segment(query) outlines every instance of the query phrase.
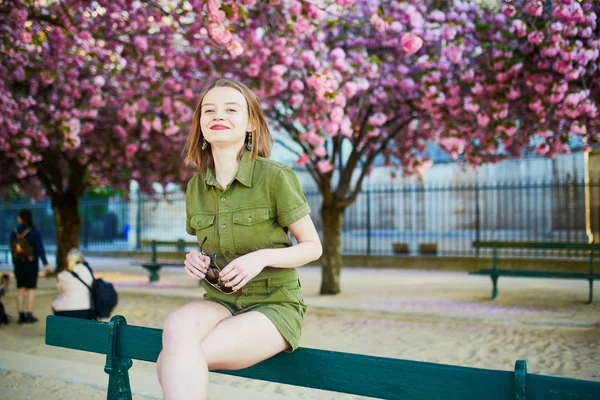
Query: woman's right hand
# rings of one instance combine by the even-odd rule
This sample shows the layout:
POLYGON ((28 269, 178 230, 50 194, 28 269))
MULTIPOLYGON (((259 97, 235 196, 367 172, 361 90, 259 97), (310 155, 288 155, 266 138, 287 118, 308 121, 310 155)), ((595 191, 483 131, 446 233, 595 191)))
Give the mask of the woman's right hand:
POLYGON ((204 279, 205 275, 210 264, 210 257, 204 253, 203 253, 198 250, 194 249, 186 254, 186 258, 184 264, 185 270, 188 275, 189 276, 195 279, 204 279))

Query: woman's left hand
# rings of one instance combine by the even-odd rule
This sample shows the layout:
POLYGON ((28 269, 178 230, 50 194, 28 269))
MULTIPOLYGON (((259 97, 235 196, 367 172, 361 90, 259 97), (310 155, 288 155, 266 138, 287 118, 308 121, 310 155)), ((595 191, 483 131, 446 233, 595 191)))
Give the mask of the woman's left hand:
POLYGON ((236 259, 230 263, 221 271, 219 275, 222 281, 226 281, 225 286, 232 287, 234 291, 241 289, 245 284, 261 272, 265 266, 264 258, 259 251, 254 251, 236 259))

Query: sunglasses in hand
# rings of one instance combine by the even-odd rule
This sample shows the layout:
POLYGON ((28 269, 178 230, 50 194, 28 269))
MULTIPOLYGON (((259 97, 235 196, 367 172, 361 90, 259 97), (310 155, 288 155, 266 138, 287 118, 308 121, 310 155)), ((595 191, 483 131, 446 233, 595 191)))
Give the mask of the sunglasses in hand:
MULTIPOLYGON (((211 258, 210 256, 211 261, 209 266, 205 275, 205 281, 213 287, 221 292, 225 294, 231 294, 235 292, 232 287, 225 286, 226 281, 221 280, 220 276, 221 268, 217 265, 216 260, 216 251, 211 258)), ((208 254, 203 251, 202 248, 208 237, 205 237, 203 241, 200 245, 200 252, 204 255, 208 256, 208 254)))

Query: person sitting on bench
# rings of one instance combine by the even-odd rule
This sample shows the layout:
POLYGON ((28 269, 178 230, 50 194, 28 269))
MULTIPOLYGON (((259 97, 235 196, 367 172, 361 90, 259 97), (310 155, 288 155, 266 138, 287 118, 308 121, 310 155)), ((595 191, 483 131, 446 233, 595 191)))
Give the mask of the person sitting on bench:
POLYGON ((187 232, 196 236, 201 249, 188 252, 184 263, 185 271, 191 278, 203 280, 202 285, 206 292, 204 300, 190 303, 172 312, 166 317, 162 337, 163 347, 157 362, 158 377, 165 400, 207 398, 208 370, 236 370, 248 367, 284 351, 297 350, 306 305, 302 296, 296 268, 319 258, 322 252, 320 238, 310 217, 310 209, 292 168, 268 159, 272 139, 257 96, 243 84, 229 79, 220 79, 208 85, 200 96, 187 144, 187 161, 201 171, 188 181, 186 196, 187 232), (290 231, 299 242, 293 246, 290 231))
POLYGON ((91 293, 84 283, 91 287, 93 280, 92 274, 86 265, 82 254, 79 250, 74 248, 69 251, 67 255, 67 269, 61 272, 57 276, 57 288, 59 293, 52 303, 52 308, 54 315, 68 317, 86 319, 95 319, 92 307, 91 293), (83 282, 73 275, 74 272, 83 282))

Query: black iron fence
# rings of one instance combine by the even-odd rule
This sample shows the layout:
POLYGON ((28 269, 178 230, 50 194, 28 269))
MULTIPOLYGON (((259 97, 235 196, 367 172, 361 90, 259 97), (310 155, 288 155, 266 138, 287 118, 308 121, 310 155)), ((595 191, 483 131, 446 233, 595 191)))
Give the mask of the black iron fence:
MULTIPOLYGON (((600 236, 600 181, 590 183, 570 181, 557 183, 531 182, 512 182, 453 185, 430 184, 415 182, 407 186, 365 187, 355 203, 345 210, 342 237, 342 253, 365 255, 408 255, 431 254, 442 256, 474 256, 485 253, 472 247, 474 240, 543 241, 554 242, 587 242, 600 236)), ((174 194, 158 199, 141 197, 128 201, 112 198, 82 199, 79 210, 82 220, 80 239, 82 250, 116 250, 127 251, 139 249, 149 240, 195 240, 185 232, 185 200, 182 194, 174 194)), ((0 246, 8 245, 8 235, 15 223, 18 211, 25 207, 32 210, 36 226, 41 230, 46 244, 51 250, 55 245, 55 232, 52 208, 48 202, 26 203, 3 203, 0 209, 0 246)), ((584 252, 570 252, 516 250, 505 254, 529 257, 586 257, 584 252)), ((312 216, 318 230, 323 233, 320 213, 321 197, 318 192, 307 190, 306 195, 313 212, 312 216)))

